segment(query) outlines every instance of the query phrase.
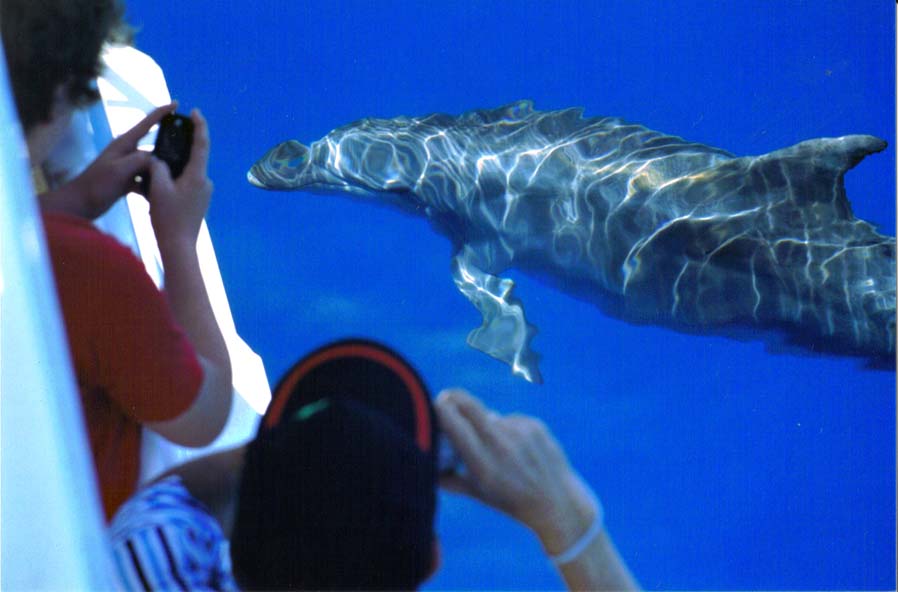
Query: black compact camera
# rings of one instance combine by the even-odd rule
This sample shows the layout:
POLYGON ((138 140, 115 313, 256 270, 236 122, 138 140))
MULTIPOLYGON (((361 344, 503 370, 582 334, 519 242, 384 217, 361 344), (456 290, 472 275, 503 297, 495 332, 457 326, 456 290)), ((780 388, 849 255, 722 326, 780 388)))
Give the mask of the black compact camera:
POLYGON ((168 164, 173 179, 177 178, 183 171, 189 159, 193 137, 193 123, 190 118, 179 114, 172 113, 164 116, 160 122, 153 154, 168 164))

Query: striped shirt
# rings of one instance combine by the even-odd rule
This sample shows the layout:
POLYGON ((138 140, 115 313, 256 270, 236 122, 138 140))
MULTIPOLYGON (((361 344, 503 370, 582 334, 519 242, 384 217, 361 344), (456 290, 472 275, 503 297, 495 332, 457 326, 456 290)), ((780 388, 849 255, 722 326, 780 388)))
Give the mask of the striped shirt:
POLYGON ((115 567, 122 585, 125 590, 238 590, 231 572, 228 542, 219 525, 204 506, 189 493, 177 476, 171 476, 141 490, 119 509, 109 527, 115 567))

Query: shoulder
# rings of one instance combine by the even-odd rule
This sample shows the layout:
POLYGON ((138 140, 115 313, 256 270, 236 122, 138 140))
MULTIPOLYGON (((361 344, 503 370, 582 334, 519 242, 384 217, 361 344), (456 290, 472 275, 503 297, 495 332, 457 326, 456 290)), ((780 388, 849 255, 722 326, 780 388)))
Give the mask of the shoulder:
POLYGON ((170 476, 142 488, 123 505, 116 514, 110 527, 110 533, 114 540, 128 536, 131 531, 149 526, 154 527, 160 524, 174 523, 196 525, 213 531, 219 528, 207 509, 187 489, 178 476, 170 476))
POLYGON ((100 231, 88 220, 64 214, 43 212, 43 218, 48 247, 58 293, 67 324, 83 326, 86 331, 75 331, 80 335, 101 335, 87 328, 104 331, 111 325, 121 324, 123 329, 132 330, 127 325, 146 317, 153 317, 153 323, 160 322, 160 314, 165 320, 167 303, 148 273, 143 263, 134 253, 115 238, 100 231), (141 311, 139 316, 135 315, 135 310, 141 311))

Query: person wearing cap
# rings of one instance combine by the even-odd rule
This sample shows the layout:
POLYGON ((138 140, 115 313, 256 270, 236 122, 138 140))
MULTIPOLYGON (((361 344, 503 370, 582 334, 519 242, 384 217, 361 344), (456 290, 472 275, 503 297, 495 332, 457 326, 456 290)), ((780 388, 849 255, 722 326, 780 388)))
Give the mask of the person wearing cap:
POLYGON ((382 345, 367 340, 346 340, 326 346, 301 359, 280 381, 252 443, 182 465, 136 495, 117 514, 111 527, 115 563, 124 587, 130 589, 244 589, 417 589, 439 566, 439 545, 434 530, 438 482, 505 512, 534 530, 571 589, 633 589, 637 586, 602 525, 602 507, 570 464, 544 424, 528 416, 498 416, 461 389, 444 390, 434 404, 417 372, 396 353, 382 345), (454 450, 463 469, 451 458, 454 450))

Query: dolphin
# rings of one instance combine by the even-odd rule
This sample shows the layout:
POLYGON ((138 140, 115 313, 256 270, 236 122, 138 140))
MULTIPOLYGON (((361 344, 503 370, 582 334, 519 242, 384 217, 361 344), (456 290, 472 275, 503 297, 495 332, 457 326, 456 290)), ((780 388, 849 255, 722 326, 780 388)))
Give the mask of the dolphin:
POLYGON ((509 364, 515 374, 539 383, 538 357, 529 347, 536 330, 527 320, 512 281, 499 275, 511 267, 538 274, 574 295, 591 300, 610 315, 635 323, 661 324, 681 331, 759 337, 773 333, 807 349, 864 357, 875 366, 877 360, 895 363, 896 239, 879 234, 871 224, 854 217, 843 184, 844 174, 868 155, 886 149, 886 141, 866 135, 813 139, 759 156, 744 157, 610 117, 584 118, 580 108, 541 112, 526 100, 489 110, 473 110, 458 116, 437 113, 420 117, 368 118, 340 127, 308 146, 292 139, 272 147, 247 173, 248 182, 265 189, 347 194, 385 202, 425 217, 453 242, 452 276, 458 289, 482 312, 483 324, 468 335, 469 345, 509 364))

